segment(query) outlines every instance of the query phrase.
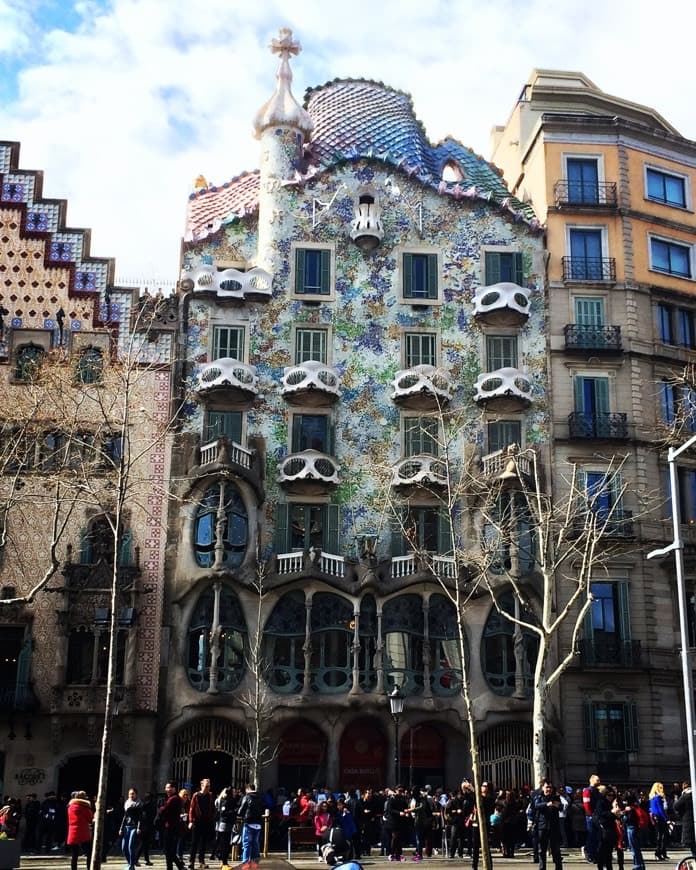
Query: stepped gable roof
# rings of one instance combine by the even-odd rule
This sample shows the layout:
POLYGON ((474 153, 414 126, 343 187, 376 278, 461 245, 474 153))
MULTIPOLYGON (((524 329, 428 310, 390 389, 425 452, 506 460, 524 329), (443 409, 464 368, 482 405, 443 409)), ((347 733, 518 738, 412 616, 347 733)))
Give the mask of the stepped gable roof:
POLYGON ((190 194, 187 212, 187 223, 184 237, 186 241, 198 241, 217 231, 222 225, 255 212, 258 208, 259 190, 259 172, 256 170, 250 173, 245 172, 220 186, 210 186, 190 194))
MULTIPOLYGON (((304 105, 314 125, 310 141, 305 147, 306 160, 290 183, 302 185, 323 171, 349 161, 364 159, 376 159, 418 180, 445 195, 460 199, 480 200, 495 204, 512 215, 514 219, 526 221, 534 230, 540 227, 531 207, 510 195, 497 168, 450 136, 437 144, 429 142, 422 123, 415 117, 411 96, 379 82, 360 79, 338 79, 306 91, 304 105), (459 182, 443 181, 442 168, 449 162, 457 163, 463 177, 459 182)), ((189 241, 201 239, 233 220, 254 212, 258 208, 259 175, 246 173, 217 188, 213 187, 191 194, 185 240, 189 241)))

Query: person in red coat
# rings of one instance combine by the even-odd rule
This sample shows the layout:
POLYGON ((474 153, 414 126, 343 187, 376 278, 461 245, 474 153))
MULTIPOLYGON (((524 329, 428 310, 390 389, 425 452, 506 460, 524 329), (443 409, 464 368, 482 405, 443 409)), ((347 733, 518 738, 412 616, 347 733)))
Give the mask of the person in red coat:
POLYGON ((86 793, 82 791, 77 791, 69 802, 67 809, 67 816, 68 830, 66 844, 70 847, 71 859, 71 870, 77 870, 78 860, 80 852, 86 856, 87 865, 88 869, 91 858, 91 826, 94 814, 86 793))

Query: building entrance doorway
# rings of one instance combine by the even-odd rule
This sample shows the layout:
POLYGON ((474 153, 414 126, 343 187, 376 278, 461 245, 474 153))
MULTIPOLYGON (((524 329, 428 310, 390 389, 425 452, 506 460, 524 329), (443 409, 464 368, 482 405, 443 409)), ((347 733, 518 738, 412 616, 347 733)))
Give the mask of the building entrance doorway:
MULTIPOLYGON (((72 791, 83 790, 91 797, 97 794, 100 758, 97 754, 75 756, 68 758, 59 769, 57 789, 58 794, 70 795, 72 791)), ((123 795, 123 770, 120 764, 112 757, 110 760, 107 787, 107 806, 114 806, 123 795)))
POLYGON ((378 720, 365 718, 354 721, 346 728, 340 742, 339 757, 339 780, 341 787, 347 789, 371 787, 380 789, 386 781, 387 740, 382 729, 382 725, 378 720))
POLYGON ((241 787, 245 784, 232 781, 232 758, 229 754, 218 751, 205 751, 194 754, 191 761, 191 786, 194 792, 199 789, 201 780, 205 778, 210 779, 212 792, 217 796, 225 786, 232 785, 241 787))
POLYGON ((437 787, 445 786, 445 742, 443 737, 437 729, 429 725, 418 725, 406 731, 400 742, 401 777, 410 786, 417 785, 421 787, 427 784, 437 787))
POLYGON ((299 721, 289 726, 283 733, 280 739, 278 763, 278 784, 285 787, 287 793, 300 787, 309 788, 314 785, 324 786, 326 777, 326 759, 327 743, 326 738, 319 728, 306 721, 299 721))

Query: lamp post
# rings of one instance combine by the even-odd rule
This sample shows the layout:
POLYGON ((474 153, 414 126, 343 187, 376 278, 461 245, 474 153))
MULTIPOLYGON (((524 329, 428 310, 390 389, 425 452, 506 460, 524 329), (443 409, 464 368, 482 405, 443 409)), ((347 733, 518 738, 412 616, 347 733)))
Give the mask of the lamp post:
POLYGON ((399 724, 404 705, 404 697, 401 693, 398 686, 394 686, 394 688, 388 697, 389 701, 391 714, 394 722, 394 738, 395 742, 394 759, 394 786, 399 785, 400 769, 399 724))
MULTIPOLYGON (((648 559, 663 556, 674 551, 680 628, 682 672, 690 779, 691 789, 696 788, 696 753, 694 741, 694 705, 693 680, 689 642, 687 610, 688 604, 684 576, 684 561, 683 542, 681 537, 678 472, 676 461, 678 456, 696 443, 696 435, 694 435, 678 448, 670 448, 668 452, 668 461, 670 484, 670 501, 673 530, 673 542, 664 548, 654 550, 647 554, 648 559)), ((696 812, 693 821, 695 837, 696 835, 696 812)))

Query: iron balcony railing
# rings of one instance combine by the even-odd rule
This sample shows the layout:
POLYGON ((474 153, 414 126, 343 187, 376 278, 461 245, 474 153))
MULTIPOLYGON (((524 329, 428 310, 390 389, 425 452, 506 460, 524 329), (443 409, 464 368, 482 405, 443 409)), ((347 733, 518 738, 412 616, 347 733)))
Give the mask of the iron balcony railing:
POLYGON ((616 263, 615 258, 577 257, 562 257, 563 277, 564 281, 587 281, 612 282, 616 280, 616 263))
POLYGON ((572 206, 606 208, 614 208, 617 204, 617 187, 615 182, 590 182, 557 180, 554 187, 555 202, 556 206, 572 206))
POLYGON ((626 640, 616 637, 596 637, 587 639, 581 639, 578 644, 581 666, 608 666, 618 668, 636 668, 641 666, 642 661, 640 640, 626 640))
POLYGON ((569 415, 569 437, 577 439, 599 439, 622 440, 628 437, 627 415, 623 413, 608 413, 596 414, 580 412, 574 412, 569 415))
POLYGON ((35 709, 37 705, 37 700, 29 684, 21 682, 6 684, 0 684, 0 704, 3 710, 7 712, 18 712, 31 711, 35 709))
POLYGON ((610 326, 569 324, 564 327, 565 346, 567 350, 591 350, 595 352, 615 353, 622 351, 621 330, 620 326, 610 326))

